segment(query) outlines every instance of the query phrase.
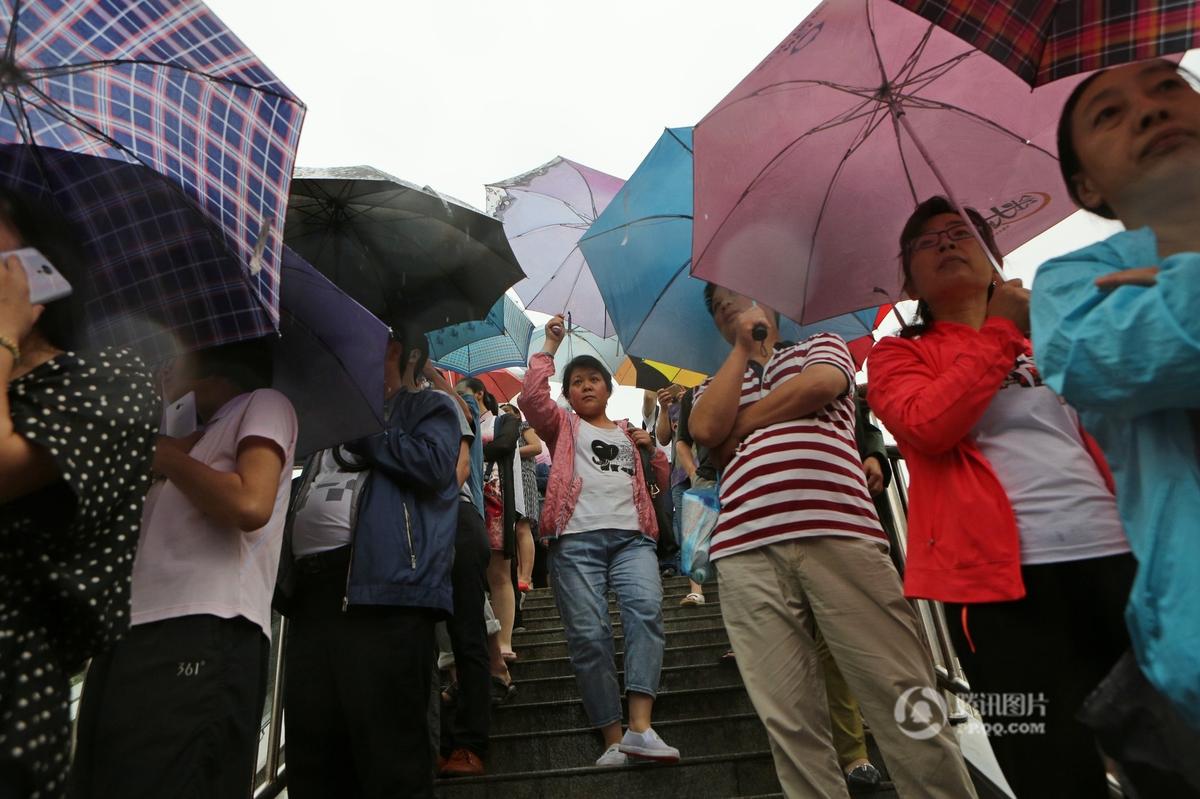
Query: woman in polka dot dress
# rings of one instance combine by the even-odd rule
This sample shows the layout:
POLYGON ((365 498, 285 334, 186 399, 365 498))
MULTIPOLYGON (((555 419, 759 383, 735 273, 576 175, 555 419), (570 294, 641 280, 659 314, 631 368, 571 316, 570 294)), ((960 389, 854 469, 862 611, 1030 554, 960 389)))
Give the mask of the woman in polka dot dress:
MULTIPOLYGON (((107 648, 129 628, 130 578, 153 449, 158 406, 151 376, 136 356, 126 350, 72 351, 72 322, 79 310, 70 299, 45 307, 31 305, 27 278, 17 258, 0 258, 0 372, 8 388, 0 403, 0 796, 46 799, 65 795, 70 743, 70 680, 92 655, 107 648)), ((0 254, 33 245, 64 273, 72 276, 72 254, 63 243, 73 240, 58 217, 20 197, 0 192, 0 254)))

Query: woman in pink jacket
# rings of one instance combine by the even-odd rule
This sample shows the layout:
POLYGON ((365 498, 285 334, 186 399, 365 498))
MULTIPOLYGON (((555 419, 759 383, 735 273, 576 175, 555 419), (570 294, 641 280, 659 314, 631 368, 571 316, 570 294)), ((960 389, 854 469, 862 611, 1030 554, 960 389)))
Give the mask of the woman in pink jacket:
POLYGON ((547 323, 544 350, 531 357, 519 403, 527 418, 552 447, 554 464, 547 487, 540 528, 542 541, 548 545, 550 580, 565 629, 569 654, 589 720, 603 735, 606 749, 596 763, 601 766, 625 765, 628 757, 676 763, 680 753, 661 739, 651 727, 652 708, 659 682, 665 638, 662 613, 662 591, 656 552, 657 524, 638 448, 652 454, 651 461, 659 485, 669 484, 669 465, 647 432, 607 418, 607 403, 612 391, 612 374, 592 356, 577 356, 564 369, 563 390, 572 410, 561 409, 550 395, 549 378, 555 373, 554 356, 563 339, 563 319, 557 316, 547 323), (609 587, 617 595, 625 639, 625 684, 629 707, 629 728, 622 737, 622 716, 607 598, 609 587))

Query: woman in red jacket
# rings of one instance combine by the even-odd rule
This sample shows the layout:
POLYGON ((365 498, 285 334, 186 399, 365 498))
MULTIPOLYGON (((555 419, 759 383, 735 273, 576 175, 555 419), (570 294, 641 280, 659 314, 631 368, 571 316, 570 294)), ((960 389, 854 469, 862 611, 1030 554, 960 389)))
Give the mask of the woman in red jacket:
MULTIPOLYGON (((869 357, 870 405, 897 440, 911 474, 906 595, 945 602, 954 643, 988 725, 993 748, 1016 796, 1094 797, 1105 795, 1105 770, 1091 734, 1074 717, 1086 697, 1129 647, 1122 614, 1135 568, 1116 507, 1108 466, 1074 411, 1040 381, 1029 344, 1029 293, 1018 280, 1000 282, 968 224, 942 196, 921 203, 901 232, 901 255, 907 295, 919 300, 920 322, 879 343, 869 357)), ((976 211, 967 214, 997 260, 1001 257, 989 226, 976 211)))

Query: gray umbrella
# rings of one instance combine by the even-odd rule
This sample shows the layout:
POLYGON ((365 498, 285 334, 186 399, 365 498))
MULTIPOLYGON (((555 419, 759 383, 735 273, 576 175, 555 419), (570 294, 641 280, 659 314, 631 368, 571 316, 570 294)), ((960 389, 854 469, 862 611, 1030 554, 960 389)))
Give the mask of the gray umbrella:
POLYGON ((462 202, 415 185, 368 166, 321 169, 297 168, 291 187, 285 232, 286 243, 367 309, 390 325, 410 324, 425 332, 484 317, 508 287, 525 277, 498 220, 462 202))

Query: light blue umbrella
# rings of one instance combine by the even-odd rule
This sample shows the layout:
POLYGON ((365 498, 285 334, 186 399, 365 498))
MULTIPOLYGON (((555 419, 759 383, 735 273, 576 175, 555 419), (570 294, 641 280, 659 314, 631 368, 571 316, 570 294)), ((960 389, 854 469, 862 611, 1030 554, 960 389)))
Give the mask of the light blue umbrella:
POLYGON ((505 294, 492 308, 485 319, 446 327, 428 334, 431 361, 437 366, 469 377, 503 368, 526 365, 534 326, 522 309, 505 294))
MULTIPOLYGON (((690 275, 693 221, 692 128, 667 128, 649 154, 579 241, 619 338, 629 354, 713 375, 731 349, 716 330, 703 301, 704 282, 690 275)), ((780 331, 783 338, 797 341, 820 332, 834 332, 849 341, 871 333, 877 310, 873 308, 803 327, 783 318, 780 331)))
MULTIPOLYGON (((581 355, 591 355, 601 361, 611 373, 615 374, 626 353, 617 337, 603 338, 576 325, 568 323, 566 335, 555 356, 556 377, 561 378, 565 366, 575 357, 581 355)), ((545 329, 538 329, 534 334, 529 347, 530 352, 542 351, 545 340, 545 329)))

